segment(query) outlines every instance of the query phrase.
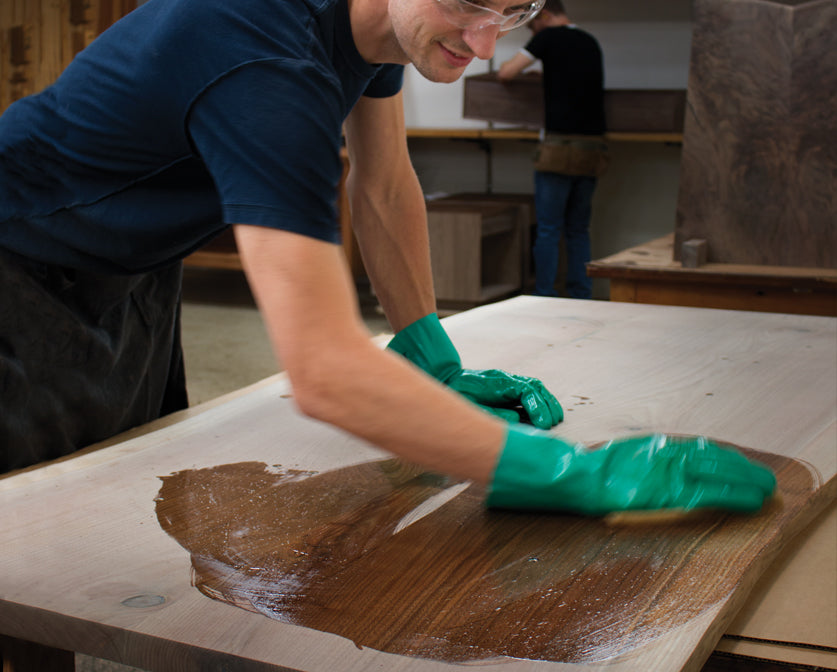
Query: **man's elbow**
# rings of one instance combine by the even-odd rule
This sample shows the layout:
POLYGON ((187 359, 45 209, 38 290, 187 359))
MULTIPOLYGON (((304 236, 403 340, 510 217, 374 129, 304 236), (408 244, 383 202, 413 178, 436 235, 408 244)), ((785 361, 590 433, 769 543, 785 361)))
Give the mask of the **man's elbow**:
POLYGON ((293 400, 299 412, 306 417, 325 422, 333 422, 333 409, 336 401, 332 398, 333 389, 329 384, 328 372, 315 365, 298 367, 293 370, 288 370, 293 392, 293 400))
POLYGON ((301 414, 312 419, 345 428, 356 411, 356 405, 360 400, 357 391, 358 379, 364 376, 363 355, 356 350, 345 348, 336 347, 327 349, 321 349, 316 353, 307 352, 301 357, 292 358, 286 362, 286 371, 291 383, 295 405, 301 414))

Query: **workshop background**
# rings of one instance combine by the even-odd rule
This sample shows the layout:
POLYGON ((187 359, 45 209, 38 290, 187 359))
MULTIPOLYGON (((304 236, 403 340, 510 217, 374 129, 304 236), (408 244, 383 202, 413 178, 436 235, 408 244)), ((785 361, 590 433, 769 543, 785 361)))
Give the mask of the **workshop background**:
MULTIPOLYGON (((530 242, 533 188, 531 162, 536 140, 535 126, 464 116, 468 78, 483 76, 512 55, 531 35, 526 29, 503 36, 491 62, 473 62, 461 80, 451 85, 432 84, 407 68, 404 91, 411 157, 430 205, 434 227, 468 226, 478 232, 468 247, 433 250, 443 314, 527 291, 531 285, 530 242), (494 244, 478 234, 490 219, 499 233, 494 244), (463 277, 448 267, 466 266, 474 277, 463 277), (465 215, 460 210, 463 201, 474 206, 465 215)), ((613 134, 609 140, 612 162, 595 192, 591 230, 594 260, 673 234, 684 197, 682 180, 685 97, 690 84, 695 18, 693 0, 566 0, 569 17, 598 38, 604 51, 607 90, 639 92, 630 104, 649 99, 646 94, 673 94, 648 125, 613 134), (670 127, 661 126, 660 117, 673 112, 676 116, 670 127)), ((188 260, 184 281, 183 336, 190 401, 194 406, 272 375, 278 368, 230 238, 226 236, 188 260)), ((0 5, 0 112, 14 100, 46 87, 99 32, 136 6, 137 0, 1 0, 0 5)), ((834 46, 834 2, 775 3, 767 11, 796 13, 800 28, 753 14, 754 26, 759 18, 792 36, 797 29, 808 46, 810 80, 793 69, 802 61, 791 59, 771 82, 779 81, 804 106, 806 89, 820 91, 818 103, 807 101, 807 108, 831 110, 814 130, 820 134, 818 165, 832 167, 817 189, 836 194, 837 139, 837 50, 834 46), (805 30, 805 20, 815 23, 817 30, 805 30)), ((788 266, 815 269, 789 289, 795 299, 825 290, 835 309, 835 263, 822 257, 823 249, 837 255, 835 216, 828 226, 806 230, 813 258, 788 266)), ((346 254, 359 291, 362 312, 372 335, 387 333, 389 328, 367 283, 351 233, 346 203, 339 203, 346 254)), ((79 656, 79 670, 119 670, 125 667, 79 656)), ((597 276, 593 297, 604 300, 610 296, 611 280, 597 276)), ((774 45, 754 39, 749 47, 753 58, 774 45)), ((462 245, 439 234, 437 245, 462 245)), ((784 249, 786 237, 776 235, 774 247, 784 249)), ((773 197, 768 183, 762 189, 765 199, 773 197)))

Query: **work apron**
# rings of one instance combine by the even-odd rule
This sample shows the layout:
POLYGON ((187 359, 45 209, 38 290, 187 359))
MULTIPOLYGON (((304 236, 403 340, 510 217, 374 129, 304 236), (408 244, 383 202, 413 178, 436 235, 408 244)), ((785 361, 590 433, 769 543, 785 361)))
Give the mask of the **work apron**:
POLYGON ((603 136, 584 136, 547 133, 539 143, 535 153, 534 164, 536 170, 544 172, 553 172, 571 176, 599 177, 605 173, 610 163, 610 159, 608 147, 603 136))
POLYGON ((99 274, 37 263, 0 248, 0 473, 56 458, 188 406, 180 336, 181 263, 146 274, 123 276, 99 274))

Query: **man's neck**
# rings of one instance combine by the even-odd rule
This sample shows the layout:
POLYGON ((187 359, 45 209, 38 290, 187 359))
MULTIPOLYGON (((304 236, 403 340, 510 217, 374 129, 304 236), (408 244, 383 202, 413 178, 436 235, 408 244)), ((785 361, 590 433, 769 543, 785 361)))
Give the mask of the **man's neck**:
POLYGON ((364 60, 370 63, 393 62, 399 62, 403 57, 391 31, 391 25, 388 19, 386 0, 348 0, 352 32, 355 43, 364 60))

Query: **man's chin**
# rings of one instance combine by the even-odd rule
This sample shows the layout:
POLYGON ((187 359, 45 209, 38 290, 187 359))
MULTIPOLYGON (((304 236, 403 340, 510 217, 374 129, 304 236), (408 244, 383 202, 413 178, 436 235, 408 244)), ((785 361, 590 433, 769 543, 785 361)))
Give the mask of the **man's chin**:
POLYGON ((457 73, 450 73, 450 75, 446 77, 440 77, 430 80, 436 83, 452 83, 458 80, 462 75, 461 71, 457 73))
POLYGON ((420 74, 426 79, 435 83, 452 83, 458 80, 463 75, 465 68, 448 68, 420 69, 417 68, 420 74))

